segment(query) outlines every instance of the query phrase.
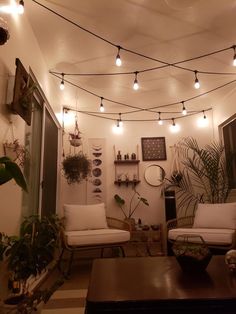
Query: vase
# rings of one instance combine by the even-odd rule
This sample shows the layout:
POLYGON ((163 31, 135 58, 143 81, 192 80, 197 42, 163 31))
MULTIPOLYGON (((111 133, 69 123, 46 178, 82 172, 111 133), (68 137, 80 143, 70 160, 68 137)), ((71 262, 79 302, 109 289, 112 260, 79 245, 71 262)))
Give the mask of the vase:
POLYGON ((211 259, 212 255, 207 245, 203 239, 200 235, 179 235, 176 239, 173 245, 172 249, 175 256, 179 264, 183 271, 191 272, 195 272, 204 271, 208 265, 211 259))

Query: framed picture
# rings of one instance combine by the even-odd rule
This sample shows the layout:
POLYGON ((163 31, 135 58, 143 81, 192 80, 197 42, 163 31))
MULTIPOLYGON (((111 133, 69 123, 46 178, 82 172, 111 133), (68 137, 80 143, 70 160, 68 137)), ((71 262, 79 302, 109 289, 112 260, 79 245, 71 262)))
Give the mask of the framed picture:
POLYGON ((166 152, 165 137, 143 137, 142 139, 141 137, 142 153, 142 157, 143 161, 165 160, 167 159, 166 156, 166 152))

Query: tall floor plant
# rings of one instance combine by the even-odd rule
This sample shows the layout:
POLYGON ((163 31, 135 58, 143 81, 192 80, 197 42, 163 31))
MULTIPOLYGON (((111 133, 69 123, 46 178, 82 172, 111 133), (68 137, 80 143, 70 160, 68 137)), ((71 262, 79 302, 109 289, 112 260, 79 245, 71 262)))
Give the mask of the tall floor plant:
POLYGON ((180 171, 175 171, 167 181, 166 188, 174 187, 176 195, 179 213, 181 216, 189 214, 193 214, 198 203, 221 203, 226 202, 229 192, 229 183, 228 170, 229 168, 226 162, 224 148, 220 142, 214 142, 202 148, 199 146, 196 139, 189 137, 181 140, 178 144, 180 165, 180 171))

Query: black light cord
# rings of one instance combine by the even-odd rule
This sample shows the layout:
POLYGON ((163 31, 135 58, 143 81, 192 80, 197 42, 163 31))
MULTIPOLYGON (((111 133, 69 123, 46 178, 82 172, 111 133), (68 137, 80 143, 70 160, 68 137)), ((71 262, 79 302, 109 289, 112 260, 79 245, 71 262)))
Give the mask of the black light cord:
MULTIPOLYGON (((121 46, 116 44, 105 38, 89 30, 75 22, 72 21, 61 14, 35 0, 31 0, 35 3, 64 20, 77 27, 83 31, 86 32, 100 40, 101 40, 114 47, 119 48, 119 49, 152 61, 158 62, 162 64, 162 66, 137 71, 140 73, 151 71, 170 66, 176 68, 194 73, 197 70, 178 65, 183 63, 188 62, 213 55, 230 49, 234 49, 235 45, 221 49, 211 52, 195 57, 180 61, 172 63, 167 62, 153 57, 147 56, 138 52, 121 46)), ((111 73, 107 74, 103 73, 101 74, 97 73, 71 74, 63 73, 66 75, 94 75, 92 76, 99 75, 111 75, 132 74, 136 72, 122 72, 120 73, 111 73)), ((198 70, 197 72, 203 74, 232 75, 236 75, 236 73, 226 73, 207 71, 202 71, 198 70)))
MULTIPOLYGON (((122 102, 115 101, 111 99, 102 96, 103 100, 126 107, 130 108, 135 109, 134 111, 124 112, 122 112, 122 116, 124 114, 136 113, 142 111, 159 113, 158 112, 153 110, 155 109, 167 107, 168 107, 179 104, 182 104, 182 102, 186 103, 190 101, 206 95, 225 87, 236 82, 236 78, 235 80, 230 81, 214 88, 210 90, 187 99, 166 104, 147 108, 142 108, 124 103, 122 102)), ((101 99, 101 96, 72 82, 68 80, 63 80, 72 86, 76 87, 81 90, 100 99, 101 99)), ((52 73, 50 73, 54 76, 60 79, 62 78, 56 74, 52 73)))
MULTIPOLYGON (((119 119, 115 118, 111 118, 106 116, 104 116, 104 113, 100 114, 89 111, 85 111, 68 107, 63 107, 63 112, 66 111, 72 111, 84 114, 91 116, 108 120, 112 121, 116 121, 119 119)), ((179 116, 168 118, 164 118, 160 120, 164 121, 171 121, 180 119, 185 118, 188 116, 191 116, 212 110, 212 108, 208 108, 203 110, 190 112, 188 115, 183 116, 179 116)), ((151 119, 123 119, 122 117, 122 121, 125 122, 151 122, 158 121, 158 119, 157 118, 151 119)), ((173 112, 169 112, 167 113, 171 113, 173 112)), ((123 113, 122 114, 123 116, 123 113)))

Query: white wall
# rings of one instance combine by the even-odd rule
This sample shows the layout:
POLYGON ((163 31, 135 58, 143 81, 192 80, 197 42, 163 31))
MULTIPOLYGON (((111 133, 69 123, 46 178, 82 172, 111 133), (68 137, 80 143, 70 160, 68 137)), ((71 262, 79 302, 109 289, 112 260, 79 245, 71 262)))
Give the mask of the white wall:
MULTIPOLYGON (((86 138, 106 138, 106 159, 107 163, 106 167, 107 171, 106 176, 106 201, 108 214, 117 217, 122 217, 121 213, 114 204, 113 195, 117 193, 125 197, 130 196, 130 188, 123 187, 118 187, 114 185, 114 162, 113 145, 124 153, 136 151, 136 145, 139 144, 140 170, 140 174, 141 182, 137 188, 141 195, 147 198, 150 204, 149 207, 140 206, 135 215, 136 218, 140 217, 144 222, 151 223, 161 222, 164 218, 164 201, 161 197, 161 187, 152 187, 147 184, 143 178, 144 170, 150 163, 141 161, 141 137, 148 137, 163 136, 166 138, 167 160, 154 162, 162 166, 165 170, 168 176, 170 172, 171 156, 172 158, 170 146, 174 145, 179 139, 185 136, 192 136, 196 138, 201 145, 207 143, 213 139, 218 137, 218 125, 230 116, 235 113, 235 90, 231 85, 223 91, 219 91, 210 98, 204 100, 204 106, 209 107, 214 106, 214 112, 206 112, 210 119, 214 118, 214 129, 210 123, 209 128, 203 129, 197 128, 195 122, 196 116, 179 120, 182 127, 181 131, 177 134, 171 134, 167 126, 159 127, 154 122, 140 123, 126 123, 125 126, 124 134, 119 136, 112 133, 112 123, 106 120, 89 117, 85 115, 79 114, 79 127, 83 133, 85 152, 86 150, 86 138)), ((3 17, 7 20, 9 27, 11 36, 9 41, 0 48, 0 145, 9 135, 9 120, 13 120, 13 125, 15 136, 22 143, 24 136, 24 121, 19 117, 8 114, 6 108, 6 89, 9 75, 14 75, 15 71, 15 58, 18 57, 22 62, 26 68, 31 67, 41 86, 49 102, 57 115, 61 112, 61 104, 59 98, 57 97, 58 81, 54 82, 48 71, 34 35, 25 15, 15 17, 9 16, 3 17)), ((21 215, 21 190, 12 181, 0 187, 0 209, 1 213, 0 226, 0 230, 9 234, 13 234, 17 232, 21 215)), ((85 203, 85 183, 69 187, 63 179, 61 191, 61 206, 64 202, 71 203, 85 203)), ((3 153, 2 144, 0 146, 0 157, 3 153)))
MULTIPOLYGON (((172 158, 171 147, 183 137, 190 136, 196 137, 200 145, 204 145, 213 139, 212 119, 212 113, 210 110, 207 114, 209 121, 209 127, 200 129, 195 122, 199 116, 194 116, 176 121, 182 126, 180 132, 176 134, 169 133, 169 122, 160 127, 156 122, 124 122, 124 133, 121 135, 115 135, 112 131, 112 127, 115 122, 105 120, 100 118, 93 118, 80 113, 78 116, 78 122, 84 144, 84 150, 86 153, 86 146, 87 138, 106 138, 106 196, 107 214, 113 217, 123 218, 123 215, 114 202, 113 197, 116 193, 128 200, 131 196, 131 187, 122 186, 118 187, 114 182, 115 176, 114 171, 114 155, 113 146, 123 154, 136 152, 136 146, 139 145, 140 173, 141 183, 137 185, 137 189, 141 195, 149 201, 150 206, 141 205, 135 213, 134 218, 141 218, 143 223, 148 223, 152 224, 164 221, 164 215, 165 211, 164 204, 164 200, 161 195, 162 187, 154 187, 147 184, 144 178, 144 171, 147 166, 151 164, 157 164, 163 167, 169 177, 172 158), (164 136, 166 141, 167 161, 160 161, 146 162, 142 161, 141 141, 141 137, 160 137, 164 136)), ((62 189, 62 203, 78 203, 82 204, 86 203, 85 193, 86 191, 85 183, 75 184, 69 186, 65 180, 63 180, 62 189)), ((64 135, 66 151, 68 154, 68 135, 64 135)), ((73 131, 73 126, 66 125, 65 132, 73 131)))
MULTIPOLYGON (((13 76, 15 73, 15 58, 19 58, 27 70, 31 67, 42 88, 55 112, 60 112, 60 103, 56 95, 56 86, 49 75, 48 70, 44 62, 43 57, 25 14, 21 16, 4 16, 4 18, 8 24, 10 32, 10 38, 6 44, 0 47, 0 156, 3 156, 3 150, 2 143, 7 140, 12 141, 9 121, 13 122, 14 137, 19 139, 20 144, 24 144, 24 132, 25 122, 19 116, 10 114, 7 112, 6 103, 6 91, 9 76, 13 76)), ((0 210, 1 214, 0 223, 0 231, 5 232, 9 234, 13 234, 17 233, 21 216, 21 202, 22 198, 21 189, 12 180, 8 183, 0 186, 0 210)))

